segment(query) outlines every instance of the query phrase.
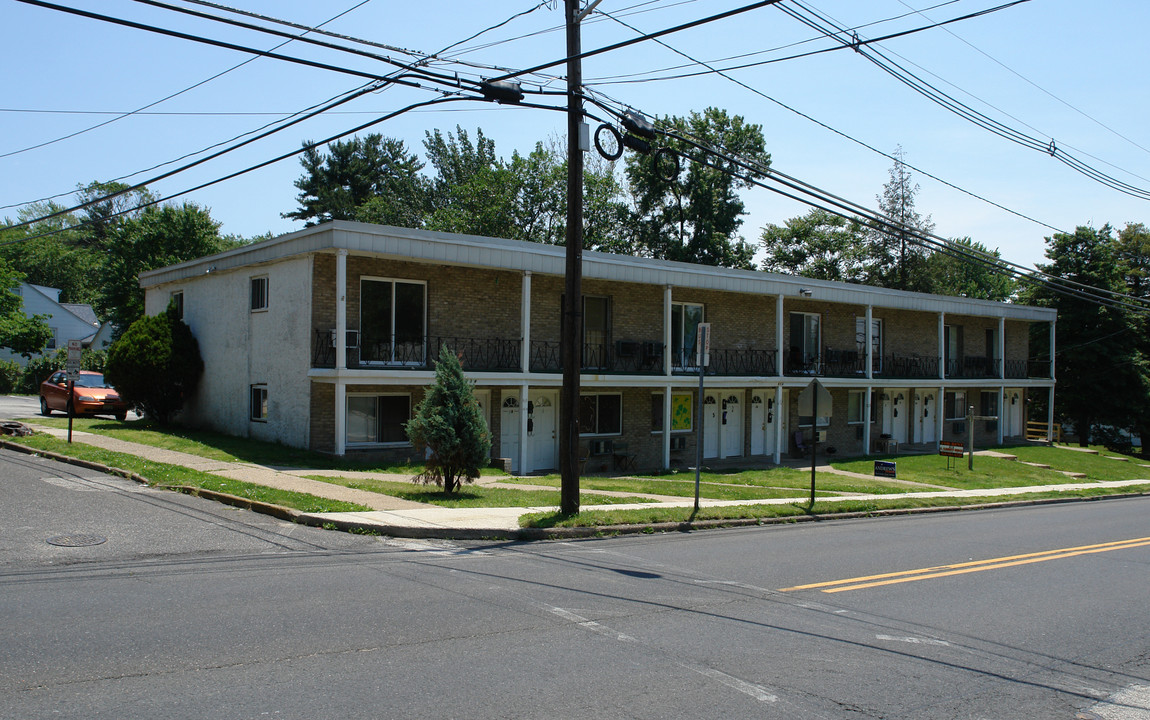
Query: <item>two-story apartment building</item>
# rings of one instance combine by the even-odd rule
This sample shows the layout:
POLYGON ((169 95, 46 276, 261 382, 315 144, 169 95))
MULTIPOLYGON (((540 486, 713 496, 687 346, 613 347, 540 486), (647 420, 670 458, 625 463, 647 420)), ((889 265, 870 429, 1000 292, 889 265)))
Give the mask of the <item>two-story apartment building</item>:
MULTIPOLYGON (((1033 324, 1054 337, 1054 310, 586 251, 584 258, 580 437, 588 471, 685 466, 694 462, 701 401, 703 457, 777 461, 818 432, 824 447, 842 456, 864 455, 900 444, 934 445, 941 439, 965 438, 967 409, 1000 419, 975 421, 976 441, 987 444, 1025 435, 1026 405, 1037 394, 1054 400, 1053 363, 1032 359, 1028 342, 1033 324), (798 395, 816 379, 831 392, 831 408, 820 407, 817 418, 799 417, 798 395), (695 335, 700 321, 711 326, 710 358, 700 398, 695 335)), ((493 437, 492 456, 509 459, 515 472, 539 472, 558 468, 561 312, 565 255, 563 247, 346 222, 333 222, 141 275, 149 315, 160 312, 174 299, 199 341, 205 374, 184 415, 188 423, 338 455, 370 453, 400 458, 412 457, 403 427, 433 376, 433 364, 443 344, 459 355, 482 405, 493 437)))

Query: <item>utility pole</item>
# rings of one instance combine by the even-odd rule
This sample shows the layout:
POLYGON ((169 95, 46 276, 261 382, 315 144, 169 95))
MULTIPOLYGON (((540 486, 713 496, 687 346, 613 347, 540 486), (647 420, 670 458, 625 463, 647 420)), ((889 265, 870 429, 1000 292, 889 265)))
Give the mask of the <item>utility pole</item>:
POLYGON ((561 481, 561 512, 565 514, 579 513, 579 407, 582 340, 582 303, 581 282, 583 238, 583 149, 580 142, 583 119, 583 105, 581 97, 581 77, 580 0, 565 0, 568 104, 568 181, 566 227, 566 278, 563 305, 563 324, 561 342, 563 378, 560 406, 560 431, 559 446, 561 481))

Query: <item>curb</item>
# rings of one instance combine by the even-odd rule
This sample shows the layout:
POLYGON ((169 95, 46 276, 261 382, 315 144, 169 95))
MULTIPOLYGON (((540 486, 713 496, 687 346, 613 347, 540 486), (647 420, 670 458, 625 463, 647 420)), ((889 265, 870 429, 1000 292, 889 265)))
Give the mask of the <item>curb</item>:
MULTIPOLYGON (((983 510, 1064 503, 1145 497, 1150 493, 1124 493, 1111 495, 1032 499, 922 508, 907 508, 767 518, 740 518, 701 520, 696 522, 677 522, 592 526, 567 528, 520 528, 516 530, 469 528, 414 527, 366 523, 326 518, 278 505, 193 486, 178 485, 151 485, 157 488, 167 489, 272 516, 282 520, 319 528, 333 528, 346 532, 373 533, 392 537, 417 539, 484 540, 505 540, 526 541, 576 539, 616 535, 685 532, 723 528, 747 527, 935 513, 983 510)), ((150 486, 148 479, 129 471, 0 439, 0 447, 126 478, 150 486)))

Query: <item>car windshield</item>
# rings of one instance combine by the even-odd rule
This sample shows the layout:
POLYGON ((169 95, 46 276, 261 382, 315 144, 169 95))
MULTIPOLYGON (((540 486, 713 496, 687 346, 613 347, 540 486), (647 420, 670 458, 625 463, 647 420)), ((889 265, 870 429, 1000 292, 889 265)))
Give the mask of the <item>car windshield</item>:
POLYGON ((76 383, 76 387, 101 388, 106 388, 111 387, 105 382, 103 374, 99 373, 93 374, 81 374, 76 383))

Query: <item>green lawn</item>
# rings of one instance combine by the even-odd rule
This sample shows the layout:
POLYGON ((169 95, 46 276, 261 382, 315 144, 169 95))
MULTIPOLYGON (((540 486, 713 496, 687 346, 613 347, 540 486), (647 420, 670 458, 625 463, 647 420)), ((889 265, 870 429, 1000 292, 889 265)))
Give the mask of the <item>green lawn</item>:
POLYGON ((267 503, 284 506, 304 512, 346 512, 371 510, 366 506, 323 498, 304 493, 285 491, 235 480, 174 465, 147 461, 133 455, 109 451, 81 443, 71 443, 43 434, 37 434, 27 437, 6 439, 32 448, 51 451, 74 458, 98 463, 137 474, 156 486, 183 486, 196 487, 267 503))
MULTIPOLYGON (((695 493, 695 481, 679 475, 679 479, 651 478, 616 478, 584 477, 580 479, 580 489, 634 492, 678 497, 693 498, 695 493)), ((700 498, 730 500, 772 499, 809 495, 809 474, 805 485, 763 486, 748 482, 735 482, 718 483, 700 479, 700 498)), ((513 477, 502 482, 530 485, 545 485, 558 488, 562 481, 556 476, 539 477, 513 477)), ((817 495, 826 488, 817 485, 817 495)), ((581 499, 582 504, 590 504, 581 499)))
MULTIPOLYGON (((74 418, 73 423, 74 430, 103 435, 121 440, 190 454, 209 459, 231 462, 243 462, 275 467, 330 469, 350 469, 386 473, 415 474, 422 468, 422 463, 394 464, 337 459, 320 453, 257 440, 235 437, 216 432, 183 428, 177 426, 161 428, 146 419, 132 422, 121 422, 98 418, 74 418)), ((25 418, 27 422, 63 429, 67 429, 68 419, 57 416, 50 418, 43 417, 25 418)), ((491 468, 484 468, 482 474, 501 475, 501 471, 491 468)))
POLYGON ((1056 469, 1085 473, 1090 480, 1103 481, 1150 478, 1150 468, 1140 466, 1147 460, 1132 456, 1121 455, 1101 447, 1091 447, 1101 454, 1095 455, 1059 447, 1025 445, 999 448, 1004 452, 1016 455, 1021 461, 1044 463, 1056 469), (1126 458, 1126 461, 1115 460, 1110 458, 1126 458))
MULTIPOLYGON (((437 486, 360 478, 349 478, 315 475, 311 479, 356 489, 379 493, 411 501, 453 508, 502 507, 535 507, 560 506, 560 492, 543 490, 518 490, 468 484, 448 497, 437 486)), ((579 499, 583 505, 600 505, 654 502, 646 498, 610 496, 583 493, 579 499)))
MULTIPOLYGON (((899 479, 960 489, 977 489, 1001 487, 1017 487, 1035 485, 1049 485, 1082 482, 1052 470, 1038 468, 1010 460, 975 455, 973 471, 968 469, 967 458, 955 458, 951 470, 947 470, 947 458, 936 454, 926 455, 904 455, 886 458, 897 463, 897 473, 899 479)), ((873 473, 874 458, 833 462, 833 466, 839 469, 862 473, 873 473)), ((1007 448, 1003 448, 1002 452, 1012 452, 1007 448)))
MULTIPOLYGON (((700 483, 712 483, 732 485, 750 485, 764 487, 806 489, 809 493, 810 481, 810 469, 797 469, 786 467, 775 467, 723 472, 704 472, 700 474, 700 483)), ((816 491, 824 491, 836 493, 863 493, 870 494, 903 493, 914 490, 897 483, 893 483, 880 478, 857 478, 829 473, 816 473, 816 491)), ((693 480, 693 475, 688 473, 672 476, 681 479, 689 477, 693 480)), ((657 476, 644 476, 654 479, 665 479, 670 476, 659 475, 657 476)))

